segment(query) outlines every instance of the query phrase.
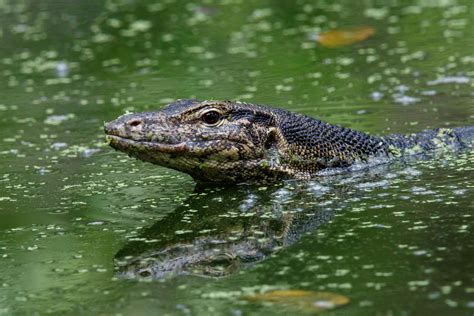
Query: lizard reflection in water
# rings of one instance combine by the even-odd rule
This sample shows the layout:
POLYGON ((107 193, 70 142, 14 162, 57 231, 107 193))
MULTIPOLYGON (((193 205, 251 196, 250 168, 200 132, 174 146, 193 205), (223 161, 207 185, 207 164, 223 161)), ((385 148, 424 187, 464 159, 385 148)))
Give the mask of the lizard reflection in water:
POLYGON ((307 183, 292 182, 262 190, 254 187, 244 186, 231 189, 207 189, 203 192, 197 191, 175 210, 146 230, 117 253, 116 258, 117 271, 120 276, 128 278, 163 278, 183 274, 213 277, 222 277, 263 260, 275 252, 296 242, 306 233, 311 232, 331 219, 335 211, 343 208, 341 198, 349 193, 341 186, 325 186, 312 182, 307 183))

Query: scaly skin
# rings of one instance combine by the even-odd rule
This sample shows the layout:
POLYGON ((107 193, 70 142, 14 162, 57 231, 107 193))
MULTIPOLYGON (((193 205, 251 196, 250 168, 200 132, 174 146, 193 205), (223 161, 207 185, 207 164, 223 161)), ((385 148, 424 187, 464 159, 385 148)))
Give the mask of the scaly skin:
POLYGON ((265 106, 229 101, 213 101, 179 100, 156 112, 148 112, 124 115, 105 125, 105 131, 109 142, 112 147, 138 159, 181 171, 190 175, 199 182, 235 183, 253 181, 273 181, 283 179, 311 179, 321 170, 336 168, 343 169, 360 163, 385 162, 396 157, 423 153, 439 149, 456 150, 472 146, 474 137, 474 127, 432 130, 412 135, 390 135, 382 137, 372 136, 346 128, 333 125, 303 115, 265 106))

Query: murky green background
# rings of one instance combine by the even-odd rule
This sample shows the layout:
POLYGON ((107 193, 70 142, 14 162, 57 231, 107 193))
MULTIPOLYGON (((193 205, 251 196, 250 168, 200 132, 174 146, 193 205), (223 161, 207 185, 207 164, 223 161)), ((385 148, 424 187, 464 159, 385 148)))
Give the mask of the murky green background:
POLYGON ((318 195, 319 183, 302 184, 302 191, 319 197, 311 203, 298 199, 278 201, 264 199, 273 189, 250 187, 208 193, 195 202, 193 179, 177 172, 135 161, 104 146, 102 124, 125 112, 156 109, 178 98, 235 99, 274 105, 375 134, 406 133, 434 127, 470 125, 474 123, 473 89, 474 61, 474 3, 469 0, 369 1, 254 1, 232 0, 193 2, 182 1, 84 0, 0 0, 0 315, 22 314, 195 314, 199 315, 284 314, 290 312, 280 307, 246 303, 238 299, 241 294, 269 289, 297 289, 333 292, 348 296, 352 303, 329 313, 346 315, 393 314, 440 314, 465 315, 474 313, 474 213, 474 151, 441 154, 430 160, 395 164, 381 171, 329 181, 328 188, 341 185, 350 193, 318 195), (217 199, 234 201, 221 211, 239 211, 238 204, 248 204, 249 197, 258 202, 249 209, 314 212, 323 209, 333 213, 331 221, 304 235, 298 241, 250 267, 222 279, 180 276, 160 281, 146 282, 117 278, 114 273, 114 255, 142 231, 187 202, 204 208, 217 199), (313 40, 322 31, 363 24, 376 28, 376 35, 366 41, 337 49, 323 48, 313 40))

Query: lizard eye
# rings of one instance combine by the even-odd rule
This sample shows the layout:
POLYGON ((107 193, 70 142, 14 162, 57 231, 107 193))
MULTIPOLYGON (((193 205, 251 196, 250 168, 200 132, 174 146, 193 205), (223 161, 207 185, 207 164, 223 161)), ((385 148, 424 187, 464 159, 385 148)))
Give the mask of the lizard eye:
POLYGON ((218 124, 221 120, 221 115, 218 111, 212 110, 211 110, 202 114, 201 118, 204 123, 209 126, 214 126, 218 124))

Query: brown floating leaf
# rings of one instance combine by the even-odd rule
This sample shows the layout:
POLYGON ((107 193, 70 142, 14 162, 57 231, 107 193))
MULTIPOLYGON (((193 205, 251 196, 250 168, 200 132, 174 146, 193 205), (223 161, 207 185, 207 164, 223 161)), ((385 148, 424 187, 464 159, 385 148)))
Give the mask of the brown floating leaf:
POLYGON ((317 41, 322 45, 326 47, 332 48, 349 45, 355 43, 365 40, 375 34, 375 29, 369 26, 362 27, 342 29, 333 30, 319 34, 317 41))
POLYGON ((349 303, 349 299, 345 296, 329 292, 319 292, 300 290, 276 290, 270 292, 240 297, 245 300, 255 302, 270 302, 291 307, 295 307, 308 312, 318 312, 337 307, 349 303))

